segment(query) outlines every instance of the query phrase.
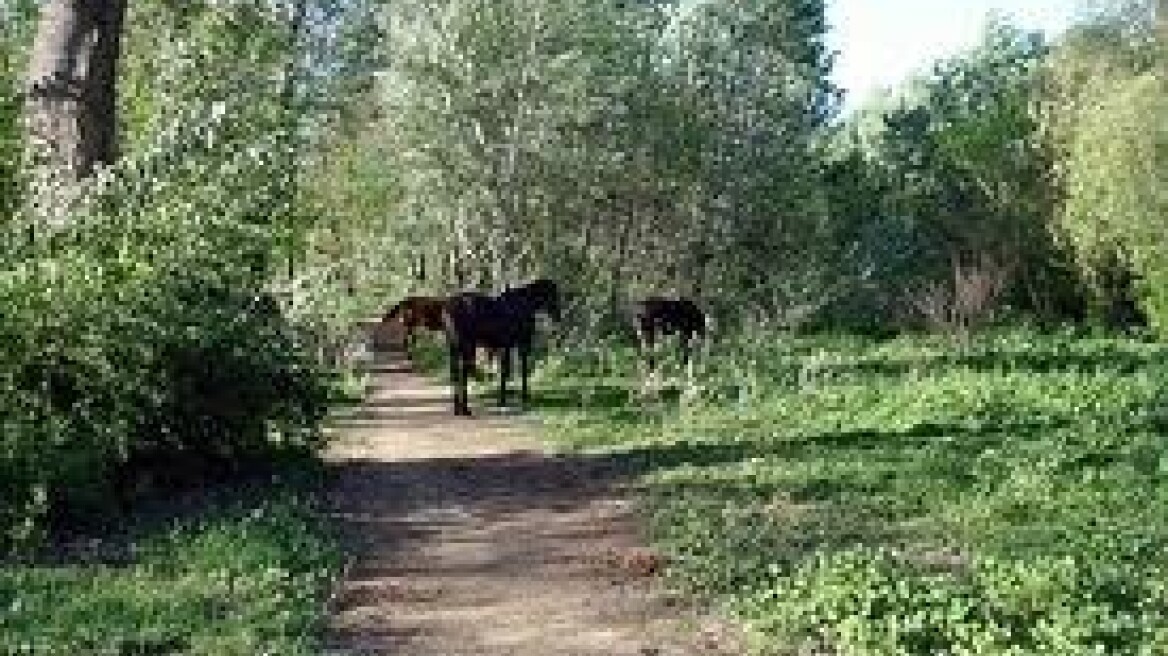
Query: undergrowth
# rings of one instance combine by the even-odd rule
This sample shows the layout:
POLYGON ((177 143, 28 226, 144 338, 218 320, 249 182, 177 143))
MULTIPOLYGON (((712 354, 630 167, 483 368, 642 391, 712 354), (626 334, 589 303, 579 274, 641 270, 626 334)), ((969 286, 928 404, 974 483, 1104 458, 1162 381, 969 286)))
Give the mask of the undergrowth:
POLYGON ((938 339, 917 336, 882 341, 846 336, 795 337, 768 333, 719 344, 687 376, 675 364, 666 368, 666 393, 645 391, 633 352, 609 346, 568 351, 547 361, 535 388, 553 440, 562 446, 620 462, 642 480, 654 539, 671 558, 673 582, 720 603, 745 623, 759 652, 781 654, 891 655, 1168 654, 1168 554, 1166 414, 1168 347, 1142 341, 1014 332, 982 335, 961 351, 938 339))
POLYGON ((165 504, 162 510, 141 511, 125 524, 110 526, 90 537, 72 539, 31 560, 0 565, 0 654, 7 656, 173 654, 209 656, 305 655, 318 653, 325 601, 340 566, 340 556, 333 531, 316 507, 323 471, 313 460, 285 464, 269 475, 208 493, 194 504, 165 504))

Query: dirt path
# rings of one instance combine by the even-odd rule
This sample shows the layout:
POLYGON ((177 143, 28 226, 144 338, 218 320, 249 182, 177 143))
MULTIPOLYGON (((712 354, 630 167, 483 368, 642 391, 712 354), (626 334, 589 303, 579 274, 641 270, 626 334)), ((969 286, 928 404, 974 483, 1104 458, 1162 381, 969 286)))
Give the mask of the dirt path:
POLYGON ((346 547, 357 559, 338 592, 328 654, 392 654, 404 656, 682 656, 736 653, 718 622, 685 609, 662 592, 649 574, 658 564, 651 552, 642 548, 632 511, 611 472, 598 462, 542 454, 530 419, 493 412, 481 401, 472 420, 452 417, 447 390, 411 372, 402 355, 379 354, 372 397, 359 412, 339 424, 340 435, 330 457, 339 474, 331 502, 344 527, 346 547))

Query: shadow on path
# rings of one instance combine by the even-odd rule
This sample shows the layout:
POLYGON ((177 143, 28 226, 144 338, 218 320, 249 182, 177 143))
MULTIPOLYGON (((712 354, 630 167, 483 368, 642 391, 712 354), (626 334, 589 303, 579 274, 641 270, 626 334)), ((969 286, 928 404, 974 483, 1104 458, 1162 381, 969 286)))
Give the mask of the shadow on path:
POLYGON ((661 589, 652 576, 661 568, 661 558, 643 546, 633 506, 626 499, 625 483, 634 469, 619 457, 555 456, 542 453, 531 420, 489 409, 482 401, 473 420, 451 415, 445 390, 410 372, 398 354, 378 365, 374 395, 359 411, 337 420, 339 436, 329 457, 335 481, 330 504, 354 563, 337 593, 329 646, 331 654, 575 656, 679 656, 738 653, 731 633, 718 621, 687 607, 661 589))

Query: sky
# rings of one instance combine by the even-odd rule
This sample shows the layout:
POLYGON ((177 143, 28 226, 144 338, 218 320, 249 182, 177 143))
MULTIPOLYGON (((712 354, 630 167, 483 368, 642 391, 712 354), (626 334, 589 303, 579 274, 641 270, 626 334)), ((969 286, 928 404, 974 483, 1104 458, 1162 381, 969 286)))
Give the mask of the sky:
POLYGON ((934 60, 957 52, 976 43, 988 12, 996 11, 1014 17, 1016 25, 1028 29, 1041 29, 1055 35, 1070 22, 1082 0, 828 0, 829 44, 838 52, 834 76, 836 83, 847 91, 845 107, 852 110, 879 88, 894 85, 934 60))

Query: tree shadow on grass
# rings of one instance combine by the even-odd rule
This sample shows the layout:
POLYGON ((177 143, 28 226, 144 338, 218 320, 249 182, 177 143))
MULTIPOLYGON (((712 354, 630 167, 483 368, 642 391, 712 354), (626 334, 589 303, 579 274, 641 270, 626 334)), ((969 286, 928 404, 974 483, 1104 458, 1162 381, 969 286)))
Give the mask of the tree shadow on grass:
POLYGON ((1127 374, 1154 367, 1162 367, 1168 363, 1168 349, 1144 354, 1112 349, 1092 353, 1065 353, 1034 351, 988 350, 969 353, 958 352, 910 357, 884 357, 841 363, 824 363, 816 365, 821 371, 892 377, 898 377, 917 372, 938 372, 963 368, 985 373, 1010 371, 1043 374, 1070 372, 1127 374))
MULTIPOLYGON (((449 457, 385 461, 377 460, 345 460, 329 465, 333 474, 352 475, 378 481, 370 489, 408 485, 423 486, 429 481, 440 480, 448 485, 443 500, 414 496, 372 495, 396 509, 425 507, 429 501, 439 505, 453 499, 460 503, 484 503, 500 498, 533 503, 570 500, 586 485, 606 485, 616 482, 630 483, 656 473, 686 467, 704 468, 745 462, 762 458, 774 461, 803 459, 809 457, 851 459, 872 458, 873 449, 883 447, 911 452, 941 436, 960 436, 984 449, 1005 440, 1007 433, 959 426, 924 425, 902 432, 859 431, 795 437, 787 441, 746 441, 732 442, 684 440, 610 447, 597 451, 545 454, 525 450, 489 456, 449 457)), ((831 497, 841 489, 826 484, 807 487, 808 496, 831 497)))
POLYGON ((560 385, 553 387, 543 387, 532 392, 532 409, 552 411, 588 409, 586 410, 612 411, 624 408, 632 403, 632 395, 625 386, 616 384, 599 384, 592 383, 584 385, 560 385))
MULTIPOLYGON (((524 450, 481 456, 420 458, 401 460, 351 459, 330 465, 336 481, 333 512, 363 562, 372 563, 354 574, 353 589, 362 589, 388 577, 428 573, 410 570, 406 563, 425 544, 455 536, 473 541, 502 539, 502 545, 492 543, 486 558, 450 565, 460 569, 428 575, 529 575, 532 564, 527 558, 532 540, 557 538, 575 542, 600 527, 590 524, 595 516, 589 508, 599 500, 626 495, 629 488, 638 488, 664 502, 666 523, 676 520, 677 530, 711 530, 711 548, 743 548, 742 556, 730 566, 735 581, 760 573, 751 569, 779 560, 795 560, 854 541, 892 541, 902 528, 886 521, 890 513, 874 512, 880 499, 890 496, 900 483, 894 475, 864 479, 813 477, 799 483, 757 480, 747 476, 709 478, 698 475, 648 482, 647 476, 688 466, 699 468, 740 463, 765 456, 772 463, 797 449, 822 449, 822 444, 777 445, 690 441, 618 447, 602 452, 547 454, 524 450), (548 523, 521 541, 493 528, 523 525, 535 514, 548 516, 548 523), (751 521, 727 520, 722 513, 733 508, 751 521), (775 508, 772 499, 787 499, 791 508, 775 508), (686 519, 672 512, 688 509, 698 513, 686 519)), ((904 477, 947 476, 905 457, 904 477)), ((903 461, 892 458, 883 468, 893 472, 903 461)), ((864 457, 852 450, 847 457, 864 457)))
POLYGON ((151 538, 167 534, 176 526, 188 526, 249 512, 280 496, 306 498, 324 485, 327 472, 316 458, 304 448, 290 447, 262 454, 239 454, 232 458, 229 467, 221 460, 198 459, 183 453, 169 453, 150 460, 135 488, 120 504, 111 491, 107 498, 81 506, 69 505, 54 509, 47 521, 47 538, 40 548, 12 560, 27 565, 99 565, 111 567, 130 566, 139 560, 135 546, 151 538))
POLYGON ((639 393, 625 384, 590 384, 577 386, 565 385, 553 387, 546 387, 533 391, 531 409, 550 412, 583 410, 600 413, 610 413, 674 410, 678 407, 682 392, 680 387, 672 386, 664 387, 651 393, 639 393))

